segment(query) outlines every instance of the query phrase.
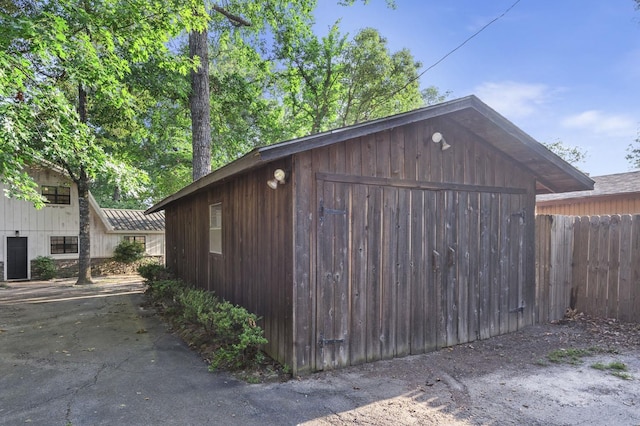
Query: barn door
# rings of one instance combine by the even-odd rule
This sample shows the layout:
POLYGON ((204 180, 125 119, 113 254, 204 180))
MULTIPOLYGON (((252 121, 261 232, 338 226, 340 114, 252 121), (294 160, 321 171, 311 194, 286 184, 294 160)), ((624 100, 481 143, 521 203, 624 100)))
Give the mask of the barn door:
POLYGON ((439 206, 435 237, 436 241, 433 256, 434 283, 436 287, 438 320, 436 347, 448 346, 515 331, 524 325, 524 311, 526 307, 524 242, 526 216, 524 212, 524 198, 521 194, 499 193, 485 193, 461 191, 441 191, 437 197, 439 206))
POLYGON ((317 203, 318 209, 317 232, 317 251, 316 352, 316 370, 337 368, 348 365, 349 323, 349 255, 348 251, 349 233, 349 185, 319 180, 317 184, 317 203))
POLYGON ((7 237, 7 279, 9 280, 28 279, 27 268, 28 257, 27 252, 27 237, 7 237))

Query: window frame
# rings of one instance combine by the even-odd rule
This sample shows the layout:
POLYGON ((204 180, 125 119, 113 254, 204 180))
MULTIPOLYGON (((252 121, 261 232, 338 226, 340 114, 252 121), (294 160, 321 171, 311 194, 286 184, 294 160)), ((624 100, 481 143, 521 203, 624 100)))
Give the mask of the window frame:
POLYGON ((124 241, 133 242, 141 244, 144 249, 145 254, 146 252, 146 236, 142 235, 126 235, 122 237, 124 241))
POLYGON ((50 236, 50 242, 49 246, 50 250, 50 254, 54 255, 75 254, 79 254, 79 240, 78 236, 50 236), (59 239, 62 239, 60 243, 59 239), (61 248, 62 251, 60 251, 60 246, 61 248), (54 246, 56 248, 54 251, 54 246))
POLYGON ((222 231, 223 227, 222 212, 222 202, 218 202, 209 205, 209 253, 219 255, 223 254, 222 243, 222 231))
POLYGON ((41 185, 41 194, 45 199, 47 204, 67 205, 71 205, 71 186, 42 185, 41 185))

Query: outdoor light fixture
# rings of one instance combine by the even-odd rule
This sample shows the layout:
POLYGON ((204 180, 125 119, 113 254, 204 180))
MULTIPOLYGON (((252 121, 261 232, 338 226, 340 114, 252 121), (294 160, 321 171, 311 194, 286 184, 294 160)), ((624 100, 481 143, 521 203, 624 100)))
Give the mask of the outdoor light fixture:
POLYGON ((16 237, 20 236, 20 231, 18 230, 15 231, 15 235, 16 237))
POLYGON ((270 179, 267 181, 267 185, 272 189, 277 189, 278 185, 281 184, 285 184, 286 182, 286 172, 282 169, 276 169, 273 174, 274 178, 270 179))
POLYGON ((443 152, 451 147, 446 141, 443 136, 440 132, 435 132, 432 136, 432 140, 434 143, 438 143, 442 142, 441 149, 443 152))

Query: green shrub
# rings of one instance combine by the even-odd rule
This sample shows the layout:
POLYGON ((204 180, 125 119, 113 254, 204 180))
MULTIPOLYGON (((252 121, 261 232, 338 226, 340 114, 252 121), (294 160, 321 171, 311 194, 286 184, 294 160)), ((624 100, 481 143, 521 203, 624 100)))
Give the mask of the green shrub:
POLYGON ((144 256, 145 250, 144 246, 138 242, 132 241, 123 240, 114 248, 114 254, 113 258, 118 262, 125 263, 131 263, 135 262, 139 260, 144 256))
POLYGON ((57 272, 57 268, 54 259, 50 257, 38 256, 32 262, 32 276, 39 279, 48 280, 55 278, 57 272))
POLYGON ((163 280, 159 281, 153 281, 148 283, 148 286, 145 292, 151 299, 154 304, 163 308, 170 314, 180 311, 181 305, 179 301, 183 292, 187 291, 187 287, 182 281, 176 280, 163 280))
POLYGON ((173 277, 172 273, 168 269, 162 265, 158 263, 150 263, 141 265, 137 269, 138 273, 149 283, 156 281, 160 281, 172 279, 173 277))
POLYGON ((258 319, 256 315, 248 312, 245 308, 224 301, 219 304, 213 315, 214 334, 216 342, 220 345, 211 361, 209 369, 214 370, 221 367, 234 369, 253 364, 262 362, 264 356, 260 350, 260 346, 267 343, 263 330, 256 324, 258 319))
POLYGON ((213 317, 212 313, 216 310, 219 302, 213 293, 197 289, 187 289, 177 296, 182 309, 182 318, 186 321, 202 325, 208 333, 212 331, 213 327, 213 317))
POLYGON ((265 359, 259 347, 267 343, 262 328, 257 325, 258 317, 254 314, 250 313, 245 309, 225 301, 221 302, 213 293, 198 289, 190 288, 183 281, 172 279, 154 280, 150 278, 164 274, 168 270, 152 265, 139 268, 140 274, 147 279, 148 288, 145 292, 155 305, 162 307, 171 320, 177 322, 185 329, 199 329, 201 334, 214 349, 209 368, 212 371, 219 368, 234 369, 256 366, 265 359))

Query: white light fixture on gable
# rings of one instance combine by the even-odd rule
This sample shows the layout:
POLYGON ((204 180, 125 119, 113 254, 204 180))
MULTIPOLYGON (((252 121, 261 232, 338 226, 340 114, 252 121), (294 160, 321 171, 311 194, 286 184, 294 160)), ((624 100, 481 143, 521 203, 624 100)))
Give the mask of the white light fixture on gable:
POLYGON ((273 174, 274 178, 270 179, 267 181, 267 185, 272 189, 277 189, 278 185, 282 185, 286 183, 286 172, 282 169, 276 169, 273 174))
POLYGON ((435 143, 442 143, 441 148, 442 152, 452 147, 448 144, 441 133, 439 132, 435 132, 432 136, 432 141, 435 143))

